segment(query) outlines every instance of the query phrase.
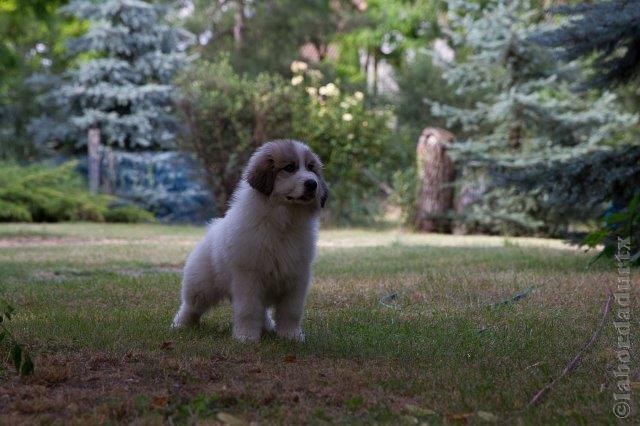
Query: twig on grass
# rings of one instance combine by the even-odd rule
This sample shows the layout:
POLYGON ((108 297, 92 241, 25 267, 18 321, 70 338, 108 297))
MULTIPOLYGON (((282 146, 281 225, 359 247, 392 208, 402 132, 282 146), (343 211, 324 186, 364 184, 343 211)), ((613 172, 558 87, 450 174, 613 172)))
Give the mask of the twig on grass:
POLYGON ((565 367, 560 375, 550 382, 536 393, 525 408, 529 408, 538 404, 547 393, 564 377, 576 369, 580 364, 584 355, 593 345, 599 336, 604 325, 605 320, 609 313, 612 299, 612 294, 611 289, 607 288, 608 297, 603 309, 603 315, 596 329, 593 333, 590 340, 585 345, 565 367))
POLYGON ((488 308, 493 309, 500 307, 516 302, 526 297, 534 290, 535 286, 531 285, 533 286, 531 286, 525 290, 516 294, 510 298, 496 303, 490 304, 488 308))
MULTIPOLYGON (((507 299, 503 300, 499 302, 493 303, 486 305, 489 309, 495 309, 518 301, 528 296, 536 287, 532 285, 524 290, 507 299)), ((393 292, 383 296, 379 298, 379 302, 381 305, 389 308, 398 309, 400 308, 396 303, 398 296, 397 292, 393 292)), ((486 331, 488 328, 484 328, 478 332, 486 331)))

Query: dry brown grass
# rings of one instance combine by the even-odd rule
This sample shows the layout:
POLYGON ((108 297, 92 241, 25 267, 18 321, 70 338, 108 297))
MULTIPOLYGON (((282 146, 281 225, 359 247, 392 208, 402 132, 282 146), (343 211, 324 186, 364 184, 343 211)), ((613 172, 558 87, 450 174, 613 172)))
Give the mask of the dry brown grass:
MULTIPOLYGON (((284 343, 267 336, 260 345, 240 345, 231 340, 229 306, 214 311, 200 329, 172 334, 167 328, 176 306, 181 262, 201 231, 189 228, 101 226, 84 224, 29 227, 21 225, 0 226, 0 290, 18 308, 13 326, 18 337, 29 347, 37 363, 33 376, 21 379, 8 370, 0 373, 0 424, 209 423, 237 419, 267 423, 415 423, 481 422, 480 411, 489 412, 504 423, 608 423, 614 420, 611 414, 616 333, 610 322, 579 368, 559 384, 539 407, 524 411, 527 402, 539 388, 555 377, 589 338, 597 324, 605 296, 604 287, 616 283, 616 271, 607 268, 585 269, 588 257, 576 251, 556 248, 562 243, 536 239, 504 239, 489 237, 458 237, 363 231, 329 231, 322 234, 314 284, 309 300, 305 324, 309 341, 302 345, 284 343), (494 310, 488 307, 532 286, 534 290, 520 301, 494 310), (395 292, 393 307, 381 306, 379 298, 395 292)), ((639 296, 636 284, 632 298, 639 296)), ((633 381, 640 381, 635 369, 633 381)))

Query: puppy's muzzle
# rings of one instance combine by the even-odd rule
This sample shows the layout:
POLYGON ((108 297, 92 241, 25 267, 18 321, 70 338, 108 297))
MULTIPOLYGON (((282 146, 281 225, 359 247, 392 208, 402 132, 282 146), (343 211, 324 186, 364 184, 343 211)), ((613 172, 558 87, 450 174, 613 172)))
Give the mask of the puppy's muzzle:
MULTIPOLYGON (((303 182, 303 186, 304 190, 302 196, 295 199, 302 201, 309 201, 315 198, 316 192, 318 185, 317 181, 313 179, 308 179, 303 182)), ((291 197, 287 197, 289 200, 294 199, 291 197)))
POLYGON ((312 194, 314 194, 316 190, 318 185, 317 181, 316 181, 312 179, 309 179, 304 182, 304 185, 305 193, 312 194))

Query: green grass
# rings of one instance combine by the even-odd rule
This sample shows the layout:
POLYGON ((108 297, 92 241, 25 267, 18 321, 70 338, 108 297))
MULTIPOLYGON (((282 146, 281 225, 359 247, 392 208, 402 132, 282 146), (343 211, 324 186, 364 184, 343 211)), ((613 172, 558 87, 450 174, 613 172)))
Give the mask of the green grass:
MULTIPOLYGON (((19 379, 8 367, 0 376, 0 423, 156 423, 241 420, 274 423, 410 424, 423 421, 433 424, 456 422, 484 423, 480 410, 495 415, 501 423, 550 424, 614 423, 613 404, 616 333, 610 316, 600 337, 577 370, 562 380, 537 408, 525 408, 537 390, 556 377, 590 337, 597 326, 605 298, 604 286, 616 286, 617 272, 601 266, 586 271, 589 256, 551 240, 406 234, 394 231, 332 230, 322 232, 313 288, 308 300, 304 325, 308 341, 300 345, 265 336, 260 344, 239 345, 231 337, 230 307, 224 306, 208 313, 201 328, 172 333, 168 326, 178 305, 179 269, 186 255, 202 232, 202 228, 143 225, 52 224, 47 225, 0 224, 0 296, 17 307, 12 330, 31 352, 37 365, 33 376, 19 379), (532 286, 535 290, 521 301, 491 310, 490 306, 532 286), (381 305, 380 298, 395 292, 391 306, 381 305)), ((638 343, 637 333, 632 333, 632 347, 638 343)))

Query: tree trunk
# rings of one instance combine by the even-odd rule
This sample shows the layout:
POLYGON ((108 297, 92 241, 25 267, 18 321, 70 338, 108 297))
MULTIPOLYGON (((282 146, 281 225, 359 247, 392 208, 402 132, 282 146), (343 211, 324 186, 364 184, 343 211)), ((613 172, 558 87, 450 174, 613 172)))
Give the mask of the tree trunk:
POLYGON ((243 39, 243 35, 245 23, 244 6, 244 0, 236 0, 236 7, 234 15, 234 22, 233 33, 236 50, 242 46, 243 39))
POLYGON ((100 129, 93 127, 88 130, 88 167, 89 189, 92 194, 97 194, 100 181, 100 129))
POLYGON ((440 231, 447 232, 450 228, 449 219, 444 216, 453 208, 453 183, 455 176, 454 164, 446 151, 446 143, 452 140, 454 135, 446 130, 438 128, 425 128, 420 136, 417 149, 418 190, 416 220, 415 226, 419 231, 428 232, 440 231))

